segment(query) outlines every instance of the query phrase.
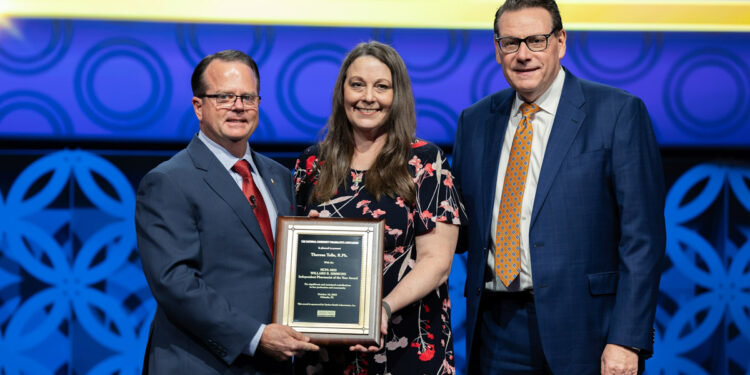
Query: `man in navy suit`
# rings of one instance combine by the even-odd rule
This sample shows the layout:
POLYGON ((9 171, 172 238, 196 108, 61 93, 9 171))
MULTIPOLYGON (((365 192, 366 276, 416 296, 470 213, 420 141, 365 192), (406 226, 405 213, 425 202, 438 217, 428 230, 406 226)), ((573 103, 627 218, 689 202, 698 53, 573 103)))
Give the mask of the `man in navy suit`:
POLYGON ((200 124, 200 131, 186 148, 148 173, 142 180, 137 194, 136 221, 138 245, 146 278, 158 305, 149 336, 144 365, 144 373, 161 374, 285 374, 291 371, 291 357, 307 350, 318 350, 307 337, 286 326, 271 324, 274 268, 273 255, 273 234, 277 215, 292 215, 294 194, 289 169, 251 150, 247 141, 258 125, 259 79, 257 64, 241 51, 227 50, 205 57, 196 68, 192 77, 193 107, 200 124))
POLYGON ((644 360, 653 352, 653 328, 661 266, 665 250, 664 201, 664 180, 658 146, 643 101, 621 90, 577 78, 559 64, 566 51, 566 35, 556 3, 552 0, 508 0, 497 11, 494 24, 496 57, 511 88, 492 94, 461 112, 454 149, 454 172, 460 184, 470 223, 462 235, 462 248, 468 251, 466 290, 467 302, 467 353, 472 364, 469 374, 634 374, 643 371, 644 360))

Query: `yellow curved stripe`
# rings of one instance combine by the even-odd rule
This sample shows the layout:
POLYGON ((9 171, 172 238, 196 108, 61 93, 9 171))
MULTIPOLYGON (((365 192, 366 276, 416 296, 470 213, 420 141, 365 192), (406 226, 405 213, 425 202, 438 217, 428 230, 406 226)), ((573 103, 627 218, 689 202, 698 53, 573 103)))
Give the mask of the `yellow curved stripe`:
POLYGON ((701 31, 750 31, 750 1, 678 2, 657 1, 644 3, 637 2, 587 3, 571 2, 560 3, 561 12, 565 26, 569 29, 604 30, 663 30, 688 31, 692 30, 701 31))
MULTIPOLYGON (((60 18, 130 20, 291 25, 336 26, 481 29, 490 30, 494 12, 501 2, 486 0, 203 0, 199 1, 173 0, 67 0, 0 0, 0 18, 60 18)), ((603 30, 750 31, 750 0, 699 1, 681 0, 626 1, 600 0, 558 0, 566 29, 575 30, 603 30)))

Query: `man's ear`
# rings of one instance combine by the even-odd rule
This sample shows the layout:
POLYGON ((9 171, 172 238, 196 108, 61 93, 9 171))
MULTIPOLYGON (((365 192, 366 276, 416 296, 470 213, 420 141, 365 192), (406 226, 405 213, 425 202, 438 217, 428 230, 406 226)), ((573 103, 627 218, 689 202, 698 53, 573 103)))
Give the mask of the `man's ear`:
POLYGON ((202 121, 202 111, 203 101, 202 99, 197 97, 193 97, 192 100, 192 104, 194 108, 194 111, 196 116, 199 121, 202 121))
POLYGON ((560 43, 559 52, 559 59, 561 59, 565 56, 566 50, 566 46, 567 36, 566 32, 563 28, 562 30, 558 31, 558 35, 557 38, 559 45, 560 43))

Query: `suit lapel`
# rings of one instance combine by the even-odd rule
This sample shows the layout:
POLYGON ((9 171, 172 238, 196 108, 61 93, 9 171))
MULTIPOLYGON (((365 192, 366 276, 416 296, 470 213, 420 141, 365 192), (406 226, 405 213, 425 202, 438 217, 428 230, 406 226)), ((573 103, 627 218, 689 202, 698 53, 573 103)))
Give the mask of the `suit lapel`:
POLYGON ((273 262, 271 255, 261 229, 249 203, 235 182, 221 164, 205 145, 196 136, 192 140, 187 149, 193 160, 196 168, 204 171, 204 180, 215 193, 228 204, 238 217, 251 236, 263 251, 270 263, 273 262))
POLYGON ((510 113, 515 93, 509 90, 507 95, 499 95, 493 98, 490 116, 486 120, 484 128, 484 148, 483 157, 480 157, 484 164, 482 170, 486 172, 482 174, 481 186, 488 187, 492 187, 483 189, 483 193, 482 202, 490 202, 482 206, 482 222, 489 223, 484 229, 483 238, 489 238, 495 194, 497 187, 497 176, 503 142, 510 116, 510 113))
POLYGON ((541 169, 532 211, 530 226, 533 227, 535 221, 563 161, 578 132, 586 114, 582 107, 585 101, 579 80, 566 70, 566 76, 561 96, 546 149, 541 169))

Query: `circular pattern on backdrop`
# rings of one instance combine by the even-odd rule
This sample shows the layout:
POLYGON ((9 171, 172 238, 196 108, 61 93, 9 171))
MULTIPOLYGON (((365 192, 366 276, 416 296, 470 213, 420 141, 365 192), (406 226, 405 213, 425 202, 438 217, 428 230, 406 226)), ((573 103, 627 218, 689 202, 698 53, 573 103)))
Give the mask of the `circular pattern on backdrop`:
POLYGON ((176 30, 178 47, 191 66, 197 65, 206 55, 230 48, 239 49, 251 56, 259 66, 267 58, 274 44, 274 27, 265 26, 227 25, 189 24, 178 24, 176 30), (251 46, 244 49, 238 48, 235 43, 240 40, 251 42, 251 46))
POLYGON ((154 125, 168 109, 172 91, 172 85, 170 73, 164 61, 151 47, 137 40, 128 38, 116 38, 101 42, 85 53, 76 71, 74 84, 76 96, 84 113, 98 125, 116 131, 135 130, 154 125), (97 79, 99 74, 106 76, 105 85, 97 85, 97 79), (139 89, 149 88, 150 92, 140 92, 139 89))
MULTIPOLYGON (((5 93, 0 98, 0 129, 2 129, 2 120, 12 112, 21 110, 32 111, 42 116, 50 127, 50 131, 41 130, 41 132, 48 134, 73 134, 72 123, 69 116, 62 106, 49 97, 37 92, 25 90, 18 90, 5 93)), ((30 124, 22 124, 24 128, 14 129, 10 130, 16 134, 30 133, 33 128, 30 124)))
MULTIPOLYGON (((179 139, 190 140, 199 130, 199 122, 192 107, 191 107, 183 113, 178 124, 177 135, 179 139)), ((261 108, 259 115, 259 121, 258 126, 250 138, 251 142, 265 142, 274 140, 276 136, 276 132, 273 126, 273 124, 263 110, 261 108)))
POLYGON ((575 62, 586 74, 588 78, 608 83, 625 83, 641 79, 654 67, 662 52, 663 34, 651 32, 595 32, 575 31, 568 34, 571 38, 568 46, 571 50, 570 56, 575 62))
POLYGON ((455 125, 459 117, 452 108, 446 104, 433 99, 415 99, 416 103, 417 125, 417 137, 439 144, 452 144, 456 130, 455 125), (436 124, 432 126, 427 126, 431 123, 436 124))
POLYGON ((72 22, 57 20, 23 20, 14 22, 20 23, 19 28, 23 28, 23 36, 16 36, 11 32, 7 32, 6 37, 0 40, 0 69, 22 75, 38 73, 51 67, 60 61, 67 51, 70 45, 72 33, 72 22))
POLYGON ((473 103, 495 92, 509 87, 509 86, 503 75, 501 66, 498 64, 494 53, 490 53, 487 57, 481 60, 472 76, 470 89, 471 101, 473 103))
POLYGON ((469 40, 469 31, 447 30, 426 30, 422 32, 415 30, 409 30, 403 33, 392 29, 373 29, 373 39, 393 46, 399 53, 404 61, 412 81, 420 83, 440 81, 455 72, 468 54, 469 40), (423 61, 426 51, 432 57, 427 61, 423 61), (426 35, 417 35, 422 33, 426 35))
POLYGON ((259 115, 259 121, 258 125, 256 129, 250 138, 251 142, 270 142, 275 140, 276 136, 276 132, 273 123, 263 110, 260 110, 259 115))
POLYGON ((305 46, 290 53, 290 57, 281 64, 282 69, 279 73, 277 81, 277 101, 282 112, 292 125, 306 133, 315 135, 324 126, 328 119, 327 114, 323 115, 312 113, 303 106, 301 100, 297 95, 297 90, 304 92, 306 102, 317 100, 325 100, 319 104, 328 103, 321 108, 330 108, 331 91, 335 84, 337 72, 347 52, 345 48, 337 45, 321 43, 305 46), (302 72, 307 69, 318 73, 314 75, 307 75, 303 78, 310 80, 315 80, 313 84, 303 85, 298 82, 302 77, 302 72), (333 78, 320 73, 322 70, 320 65, 334 66, 333 78))
POLYGON ((703 139, 714 138, 725 135, 744 125, 750 117, 750 108, 747 104, 750 100, 750 73, 744 60, 728 51, 708 48, 696 50, 680 58, 667 77, 663 93, 663 98, 667 114, 679 128, 686 132, 703 139), (715 114, 707 118, 706 113, 715 114))

